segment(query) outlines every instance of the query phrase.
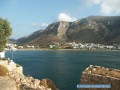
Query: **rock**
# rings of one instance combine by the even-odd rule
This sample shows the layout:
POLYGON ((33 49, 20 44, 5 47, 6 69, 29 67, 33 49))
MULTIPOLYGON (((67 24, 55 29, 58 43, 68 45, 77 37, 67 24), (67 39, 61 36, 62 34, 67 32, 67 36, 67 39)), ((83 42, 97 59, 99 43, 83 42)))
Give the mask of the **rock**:
POLYGON ((4 76, 8 75, 8 71, 9 72, 7 68, 5 66, 1 65, 0 66, 0 76, 4 76))
POLYGON ((46 87, 47 88, 51 88, 53 90, 58 90, 53 82, 54 81, 52 81, 49 79, 43 79, 40 81, 40 85, 42 85, 46 87))
POLYGON ((57 90, 56 86, 55 85, 51 80, 47 79, 43 79, 42 82, 38 79, 34 79, 34 78, 30 76, 28 77, 23 74, 23 68, 20 66, 16 65, 16 63, 12 62, 12 64, 11 64, 6 60, 2 61, 0 61, 0 86, 0 90, 57 90), (7 76, 5 77, 1 77, 2 76, 7 76), (14 66, 10 66, 12 65, 14 64, 14 66), (13 67, 16 66, 18 67, 13 67))
MULTIPOLYGON (((108 68, 106 68, 99 66, 92 66, 92 69, 91 66, 90 67, 89 65, 88 70, 86 70, 82 73, 80 81, 81 84, 110 84, 111 86, 111 88, 107 89, 99 89, 102 90, 120 90, 120 70, 108 68), (93 72, 90 71, 91 69, 92 71, 93 72), (89 73, 90 72, 92 73, 89 73)), ((96 88, 93 89, 93 88, 86 89, 84 88, 79 90, 100 90, 96 88)))
POLYGON ((20 90, 37 90, 30 87, 28 87, 28 86, 23 84, 23 85, 20 86, 20 90))
POLYGON ((40 83, 40 80, 36 79, 34 79, 34 83, 37 87, 40 83))
POLYGON ((25 83, 27 81, 23 78, 21 78, 21 83, 25 83))
POLYGON ((14 80, 8 77, 0 77, 0 90, 17 90, 16 84, 14 80))
POLYGON ((93 67, 93 71, 96 71, 98 69, 94 68, 93 67))

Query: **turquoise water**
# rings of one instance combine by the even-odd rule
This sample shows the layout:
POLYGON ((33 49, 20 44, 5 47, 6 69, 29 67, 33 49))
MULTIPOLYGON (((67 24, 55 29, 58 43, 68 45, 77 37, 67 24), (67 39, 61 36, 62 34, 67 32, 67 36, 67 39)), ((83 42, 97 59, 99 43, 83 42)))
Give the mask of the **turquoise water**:
POLYGON ((24 51, 10 51, 6 52, 6 57, 12 57, 12 53, 10 52, 13 52, 13 58, 15 62, 23 66, 24 68, 24 74, 26 75, 30 75, 36 78, 40 79, 45 78, 49 78, 54 81, 57 87, 61 89, 59 90, 78 90, 76 87, 76 86, 80 81, 80 76, 82 72, 83 71, 84 71, 86 67, 87 67, 91 64, 95 65, 99 65, 107 67, 120 69, 120 51, 77 51, 53 50, 41 50, 37 51, 33 50, 27 51, 22 50, 24 51))

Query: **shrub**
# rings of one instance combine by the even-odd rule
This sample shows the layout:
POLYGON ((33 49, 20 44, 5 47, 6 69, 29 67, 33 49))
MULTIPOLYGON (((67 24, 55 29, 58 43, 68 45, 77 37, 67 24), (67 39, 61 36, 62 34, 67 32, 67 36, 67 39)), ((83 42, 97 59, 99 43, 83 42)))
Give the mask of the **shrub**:
POLYGON ((20 65, 18 64, 16 64, 16 67, 20 67, 20 65))

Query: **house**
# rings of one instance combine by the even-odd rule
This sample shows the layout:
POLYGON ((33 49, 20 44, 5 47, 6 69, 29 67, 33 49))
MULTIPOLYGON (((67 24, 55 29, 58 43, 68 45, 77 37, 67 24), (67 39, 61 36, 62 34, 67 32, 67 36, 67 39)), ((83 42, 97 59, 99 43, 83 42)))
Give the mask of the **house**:
POLYGON ((50 45, 48 46, 52 49, 53 48, 57 48, 57 46, 55 45, 50 45))
POLYGON ((19 49, 23 49, 25 47, 21 46, 18 46, 19 49))
POLYGON ((7 43, 6 45, 8 47, 4 49, 6 50, 17 50, 16 46, 18 45, 14 44, 7 43))
POLYGON ((30 48, 36 48, 33 46, 28 45, 25 47, 30 48))
POLYGON ((4 52, 0 52, 0 58, 5 58, 5 52, 3 51, 4 52))

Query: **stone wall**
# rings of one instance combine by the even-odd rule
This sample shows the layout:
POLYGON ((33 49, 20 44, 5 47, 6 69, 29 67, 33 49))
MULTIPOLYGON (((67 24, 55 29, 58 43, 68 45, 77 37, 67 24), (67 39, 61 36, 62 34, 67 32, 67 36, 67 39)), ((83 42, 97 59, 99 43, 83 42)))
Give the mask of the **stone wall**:
POLYGON ((103 89, 94 88, 94 89, 93 88, 89 89, 91 88, 87 89, 84 88, 79 90, 82 90, 120 90, 120 70, 113 69, 109 68, 105 68, 100 66, 95 66, 91 65, 87 68, 85 69, 87 70, 83 71, 80 81, 80 84, 110 84, 111 86, 111 88, 106 88, 108 89, 103 88, 103 89))

